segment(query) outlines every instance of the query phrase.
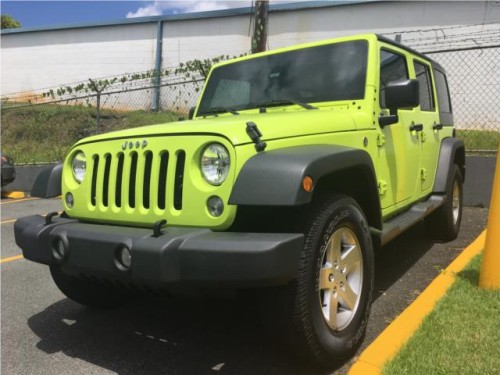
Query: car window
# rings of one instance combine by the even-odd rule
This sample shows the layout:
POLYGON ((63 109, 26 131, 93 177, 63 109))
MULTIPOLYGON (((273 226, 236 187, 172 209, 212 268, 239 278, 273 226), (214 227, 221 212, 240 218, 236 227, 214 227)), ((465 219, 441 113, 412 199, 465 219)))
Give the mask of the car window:
POLYGON ((408 71, 405 57, 397 53, 382 49, 380 55, 380 104, 381 108, 386 108, 385 103, 385 89, 388 83, 404 79, 408 79, 408 71))
POLYGON ((365 40, 350 41, 317 46, 284 52, 277 54, 270 54, 219 66, 213 70, 201 100, 197 116, 207 113, 218 107, 230 107, 237 110, 258 108, 265 103, 295 100, 301 102, 321 102, 364 99, 367 66, 368 44, 365 40))
POLYGON ((438 70, 434 70, 434 74, 436 83, 436 88, 438 100, 439 107, 439 111, 446 113, 451 113, 451 105, 449 96, 449 92, 446 77, 442 72, 438 70))
POLYGON ((415 61, 414 65, 416 77, 419 82, 420 98, 420 107, 422 111, 434 111, 435 109, 433 94, 432 85, 432 81, 430 72, 430 68, 428 66, 415 61))

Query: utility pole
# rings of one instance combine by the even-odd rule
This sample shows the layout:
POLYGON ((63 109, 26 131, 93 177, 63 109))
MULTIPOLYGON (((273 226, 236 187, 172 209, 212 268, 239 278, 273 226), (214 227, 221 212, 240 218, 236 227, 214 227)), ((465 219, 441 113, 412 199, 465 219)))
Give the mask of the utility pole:
POLYGON ((255 2, 254 15, 254 25, 252 38, 251 43, 251 50, 252 54, 265 51, 267 46, 268 19, 268 14, 269 4, 268 0, 258 0, 255 2))

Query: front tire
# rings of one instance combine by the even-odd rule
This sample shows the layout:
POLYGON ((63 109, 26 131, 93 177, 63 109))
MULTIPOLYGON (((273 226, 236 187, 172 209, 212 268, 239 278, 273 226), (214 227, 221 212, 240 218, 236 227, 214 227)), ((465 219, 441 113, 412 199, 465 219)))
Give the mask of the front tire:
POLYGON ((277 307, 281 312, 275 314, 276 318, 281 320, 287 341, 295 352, 310 361, 325 366, 339 365, 352 356, 358 348, 364 334, 370 308, 373 287, 374 271, 373 247, 367 223, 361 209, 354 200, 346 196, 337 195, 317 204, 304 228, 305 243, 299 262, 297 276, 286 288, 279 290, 281 296, 272 301, 281 305, 277 307))

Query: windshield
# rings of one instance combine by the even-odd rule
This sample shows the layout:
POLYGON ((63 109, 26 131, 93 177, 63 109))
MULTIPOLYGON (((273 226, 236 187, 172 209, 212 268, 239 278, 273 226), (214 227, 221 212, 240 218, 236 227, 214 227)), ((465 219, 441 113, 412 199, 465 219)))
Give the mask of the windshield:
POLYGON ((241 110, 271 106, 277 103, 288 105, 295 103, 314 103, 331 101, 363 99, 364 95, 366 75, 368 42, 363 40, 354 41, 318 46, 271 55, 221 66, 214 69, 210 77, 203 95, 197 115, 201 116, 210 114, 221 113, 221 108, 228 108, 234 110, 241 110))

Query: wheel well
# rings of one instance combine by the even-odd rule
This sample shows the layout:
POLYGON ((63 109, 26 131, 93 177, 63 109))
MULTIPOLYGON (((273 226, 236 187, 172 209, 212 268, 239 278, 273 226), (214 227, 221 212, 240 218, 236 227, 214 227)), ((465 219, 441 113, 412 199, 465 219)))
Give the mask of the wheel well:
POLYGON ((463 148, 458 148, 455 153, 454 158, 454 164, 457 164, 460 169, 462 176, 464 182, 465 180, 465 149, 463 148))
POLYGON ((271 233, 276 232, 299 232, 310 208, 316 201, 334 193, 344 194, 354 199, 360 206, 370 226, 380 229, 382 225, 380 205, 377 186, 374 177, 367 173, 363 166, 359 166, 340 171, 324 176, 317 182, 313 192, 313 200, 308 204, 296 206, 239 205, 236 217, 229 231, 240 231, 267 232, 271 233))
POLYGON ((333 192, 347 195, 354 199, 360 206, 364 213, 369 225, 381 230, 381 216, 380 203, 377 186, 374 177, 367 173, 365 169, 360 166, 336 172, 325 176, 319 180, 315 188, 314 197, 319 197, 333 192))

